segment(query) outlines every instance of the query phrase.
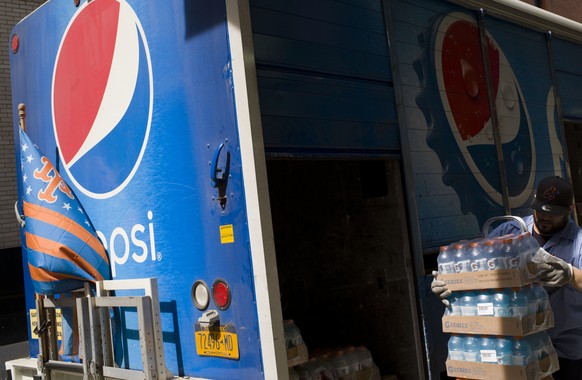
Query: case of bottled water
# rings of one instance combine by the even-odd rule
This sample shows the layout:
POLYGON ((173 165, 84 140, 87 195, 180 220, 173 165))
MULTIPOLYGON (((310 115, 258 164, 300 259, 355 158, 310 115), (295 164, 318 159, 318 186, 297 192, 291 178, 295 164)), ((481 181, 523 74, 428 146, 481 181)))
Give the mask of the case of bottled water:
MULTIPOLYGON (((527 269, 539 247, 521 220, 523 233, 458 242, 440 248, 438 258, 438 276, 453 293, 449 298, 450 304, 443 316, 443 331, 451 333, 448 344, 447 372, 449 376, 466 378, 512 380, 540 380, 558 369, 557 355, 545 330, 553 326, 553 314, 550 308, 547 293, 542 286, 533 282, 535 278, 527 269)), ((490 224, 488 220, 484 228, 484 236, 490 224)))
MULTIPOLYGON (((540 379, 557 370, 558 366, 556 353, 546 332, 539 332, 534 334, 523 337, 459 334, 452 334, 448 342, 449 360, 473 363, 479 363, 506 366, 528 366, 529 372, 527 379, 540 379)), ((506 379, 513 380, 511 377, 506 379)))
POLYGON ((294 368, 296 368, 300 380, 381 380, 379 369, 375 364, 369 350, 363 346, 348 346, 335 349, 329 349, 321 351, 315 351, 309 361, 294 368))
POLYGON ((304 342, 299 329, 293 320, 289 319, 283 321, 284 333, 287 350, 287 354, 288 366, 292 367, 305 362, 308 360, 308 351, 306 346, 304 342))
POLYGON ((539 248, 538 244, 528 231, 524 233, 492 238, 487 238, 471 241, 463 241, 440 247, 437 258, 438 270, 439 275, 447 275, 472 272, 489 271, 493 271, 507 269, 513 269, 519 271, 524 280, 533 275, 528 272, 527 264, 532 262, 532 257, 539 248))
POLYGON ((451 305, 446 308, 442 319, 443 331, 448 333, 471 334, 512 335, 518 336, 526 335, 553 327, 554 323, 554 317, 548 301, 548 296, 544 288, 536 283, 519 288, 488 289, 477 291, 455 291, 449 299, 451 305))

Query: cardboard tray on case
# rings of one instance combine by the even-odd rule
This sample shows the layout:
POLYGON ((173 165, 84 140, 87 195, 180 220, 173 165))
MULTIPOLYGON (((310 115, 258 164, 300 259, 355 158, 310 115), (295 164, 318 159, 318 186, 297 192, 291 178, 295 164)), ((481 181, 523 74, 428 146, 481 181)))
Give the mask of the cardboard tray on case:
POLYGON ((488 335, 525 336, 527 335, 554 327, 554 316, 552 310, 549 308, 536 314, 514 317, 476 316, 458 316, 444 315, 442 319, 442 326, 443 332, 448 333, 473 334, 488 335))
POLYGON ((534 276, 529 272, 535 273, 535 267, 531 267, 531 263, 527 265, 532 269, 526 270, 525 268, 507 269, 488 271, 467 272, 448 274, 439 274, 438 279, 444 281, 448 289, 452 291, 473 290, 520 287, 530 284, 534 281, 534 276))
POLYGON ((538 361, 525 366, 513 365, 501 365, 493 363, 487 363, 471 362, 455 360, 446 360, 447 375, 451 377, 470 379, 485 379, 508 380, 538 380, 551 378, 551 374, 555 372, 559 369, 558 356, 554 353, 538 361))

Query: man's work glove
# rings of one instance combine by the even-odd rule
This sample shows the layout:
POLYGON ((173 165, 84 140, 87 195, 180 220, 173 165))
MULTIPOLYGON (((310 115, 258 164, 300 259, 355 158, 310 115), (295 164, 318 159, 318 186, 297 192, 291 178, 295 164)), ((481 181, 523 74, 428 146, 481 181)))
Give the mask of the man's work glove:
POLYGON ((438 280, 437 275, 438 277, 438 272, 433 270, 432 274, 434 278, 431 284, 431 288, 432 292, 441 298, 441 300, 445 306, 449 307, 451 303, 447 299, 452 293, 446 286, 444 281, 438 280))
POLYGON ((559 258, 550 254, 541 247, 532 257, 532 261, 537 264, 537 272, 536 277, 542 285, 550 287, 558 287, 563 286, 569 283, 573 276, 573 270, 571 264, 570 264, 559 258))

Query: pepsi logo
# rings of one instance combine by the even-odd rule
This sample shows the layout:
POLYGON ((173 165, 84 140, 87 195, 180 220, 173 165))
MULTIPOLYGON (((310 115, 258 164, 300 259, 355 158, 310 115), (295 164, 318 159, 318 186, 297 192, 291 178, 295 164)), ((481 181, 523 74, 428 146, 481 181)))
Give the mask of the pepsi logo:
POLYGON ((63 167, 76 187, 91 198, 104 199, 116 195, 128 185, 138 170, 147 145, 151 125, 153 101, 153 79, 151 62, 147 40, 137 15, 125 0, 93 0, 80 7, 70 21, 61 40, 55 62, 52 85, 52 113, 55 138, 63 167))
MULTIPOLYGON (((493 134, 493 127, 481 50, 479 29, 475 20, 467 14, 454 12, 442 18, 435 31, 434 59, 436 78, 445 115, 452 133, 466 164, 483 190, 499 205, 503 204, 497 165, 497 151, 493 134)), ((534 141, 531 121, 521 89, 509 62, 504 53, 490 33, 486 32, 486 43, 492 80, 492 91, 494 96, 503 154, 505 160, 507 177, 511 179, 509 186, 509 197, 510 207, 519 207, 527 201, 534 183, 536 170, 534 141)))

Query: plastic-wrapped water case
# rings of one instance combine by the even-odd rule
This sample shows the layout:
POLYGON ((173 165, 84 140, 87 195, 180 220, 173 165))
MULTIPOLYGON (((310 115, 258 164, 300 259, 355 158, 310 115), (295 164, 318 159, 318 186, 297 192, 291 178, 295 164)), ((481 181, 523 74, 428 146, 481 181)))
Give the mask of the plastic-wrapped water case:
POLYGON ((325 349, 326 350, 315 350, 308 362, 297 367, 297 371, 301 380, 381 380, 379 369, 375 364, 369 350, 363 346, 345 346, 345 347, 325 349))
POLYGON ((285 340, 286 342, 288 367, 292 367, 306 362, 308 359, 308 351, 306 346, 303 340, 299 329, 296 325, 293 320, 284 320, 283 323, 285 340))
POLYGON ((299 375, 299 380, 318 380, 322 379, 329 380, 339 380, 335 373, 332 360, 328 357, 315 357, 317 358, 312 358, 308 361, 296 367, 296 370, 299 375))
POLYGON ((446 363, 448 376, 460 378, 481 379, 518 380, 539 380, 545 378, 558 370, 559 366, 557 355, 546 332, 539 332, 525 337, 475 335, 453 334, 449 340, 449 358, 446 363))
POLYGON ((519 288, 489 289, 478 291, 466 291, 454 292, 449 299, 451 304, 445 311, 442 321, 443 332, 452 333, 524 336, 554 327, 554 316, 549 304, 548 295, 544 288, 536 283, 519 288))
POLYGON ((539 248, 538 244, 528 231, 524 222, 521 218, 512 216, 504 216, 488 219, 483 228, 483 237, 469 241, 460 241, 441 247, 437 258, 439 279, 443 281, 451 291, 498 288, 519 287, 534 282, 535 268, 532 263, 532 257, 539 248), (520 225, 521 233, 501 236, 489 236, 489 229, 493 222, 508 219, 520 225))
POLYGON ((441 247, 437 258, 438 268, 438 278, 445 282, 446 286, 452 291, 500 288, 521 287, 534 281, 536 270, 532 258, 540 246, 527 230, 521 219, 515 218, 521 221, 523 230, 520 234, 513 234, 495 237, 485 237, 469 241, 460 241, 441 247))

